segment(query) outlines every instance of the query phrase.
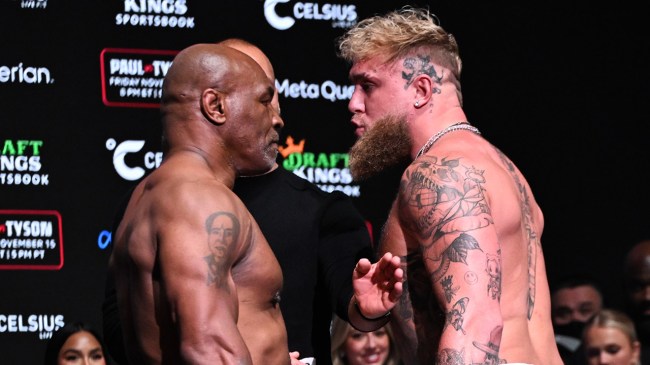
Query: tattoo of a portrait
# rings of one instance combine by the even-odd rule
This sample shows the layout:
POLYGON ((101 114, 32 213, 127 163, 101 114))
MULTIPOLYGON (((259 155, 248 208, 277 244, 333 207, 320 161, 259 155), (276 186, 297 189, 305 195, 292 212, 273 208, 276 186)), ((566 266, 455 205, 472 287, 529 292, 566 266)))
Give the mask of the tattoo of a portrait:
POLYGON ((453 298, 459 289, 460 288, 459 286, 453 287, 453 282, 452 284, 453 276, 451 275, 445 277, 441 280, 441 284, 443 288, 444 293, 447 303, 450 303, 453 298))
POLYGON ((464 358, 464 349, 459 351, 454 349, 448 348, 442 348, 438 353, 435 365, 465 365, 464 358))
POLYGON ((446 313, 446 319, 443 331, 450 325, 457 331, 461 331, 464 335, 466 333, 462 326, 464 321, 464 314, 466 310, 469 298, 465 297, 459 300, 455 303, 450 311, 446 313))
MULTIPOLYGON (((402 77, 406 82, 404 89, 407 89, 412 83, 415 77, 421 74, 425 74, 431 77, 436 84, 441 85, 441 81, 444 75, 438 76, 434 67, 431 63, 431 57, 427 55, 418 55, 415 57, 407 57, 402 64, 407 71, 402 71, 402 77)), ((431 92, 433 93, 441 94, 441 88, 434 87, 431 92)))
POLYGON ((497 252, 497 255, 487 254, 486 257, 486 270, 485 270, 489 277, 487 288, 487 292, 489 296, 493 299, 500 301, 501 289, 501 253, 500 248, 497 252))
POLYGON ((208 246, 210 254, 204 257, 208 267, 207 280, 207 285, 215 284, 220 288, 228 288, 226 280, 222 275, 227 269, 228 254, 234 248, 234 244, 238 241, 240 232, 240 224, 238 219, 234 214, 227 212, 215 212, 208 217, 205 222, 205 226, 207 233, 208 246))

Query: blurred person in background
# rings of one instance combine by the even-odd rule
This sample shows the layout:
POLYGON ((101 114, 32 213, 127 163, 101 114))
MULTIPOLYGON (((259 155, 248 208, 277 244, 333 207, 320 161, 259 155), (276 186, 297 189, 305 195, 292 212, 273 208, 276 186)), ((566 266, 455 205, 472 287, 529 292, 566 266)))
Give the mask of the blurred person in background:
POLYGON ((107 359, 105 347, 101 336, 94 328, 85 322, 78 321, 69 323, 54 333, 53 337, 49 340, 46 348, 44 360, 44 365, 111 365, 110 361, 107 359))
POLYGON ((630 249, 625 257, 623 270, 624 286, 626 297, 626 312, 633 320, 641 346, 641 359, 644 364, 650 364, 650 240, 641 240, 630 249))
POLYGON ((552 317, 556 341, 558 345, 558 349, 565 365, 585 364, 581 343, 582 333, 587 322, 598 312, 603 308, 603 296, 600 284, 593 278, 586 274, 572 274, 564 277, 556 281, 551 287, 551 297, 552 317))
POLYGON ((620 311, 611 309, 604 309, 597 313, 593 318, 586 326, 582 337, 584 344, 584 354, 587 365, 640 365, 640 344, 638 340, 632 320, 624 313, 620 311))
POLYGON ((338 317, 334 316, 332 323, 331 355, 333 360, 332 365, 401 365, 400 357, 394 344, 391 330, 389 326, 385 326, 374 331, 368 332, 363 332, 356 329, 345 321, 338 317))

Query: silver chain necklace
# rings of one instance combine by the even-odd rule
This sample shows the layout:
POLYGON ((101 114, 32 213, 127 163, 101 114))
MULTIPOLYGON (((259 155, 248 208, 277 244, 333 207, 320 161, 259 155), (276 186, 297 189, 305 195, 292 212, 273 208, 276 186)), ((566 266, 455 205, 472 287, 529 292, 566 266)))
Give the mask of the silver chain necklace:
POLYGON ((457 130, 468 130, 474 133, 479 135, 481 134, 479 130, 465 121, 461 121, 453 124, 432 135, 426 143, 422 147, 418 152, 415 158, 416 159, 425 153, 431 148, 434 143, 444 135, 450 132, 457 130))

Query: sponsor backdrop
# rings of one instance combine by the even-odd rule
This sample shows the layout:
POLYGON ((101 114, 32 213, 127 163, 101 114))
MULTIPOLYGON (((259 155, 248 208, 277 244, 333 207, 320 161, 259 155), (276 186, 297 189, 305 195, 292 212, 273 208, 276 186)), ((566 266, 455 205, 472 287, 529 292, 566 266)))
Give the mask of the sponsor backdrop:
MULTIPOLYGON (((111 246, 111 228, 117 205, 129 188, 161 163, 160 130, 157 107, 163 78, 176 52, 191 44, 239 36, 259 45, 274 63, 285 123, 280 161, 283 167, 319 185, 324 190, 341 190, 353 197, 377 238, 400 175, 395 170, 365 183, 351 181, 347 151, 354 141, 347 104, 353 90, 347 78, 348 66, 336 57, 335 40, 349 26, 368 16, 407 4, 387 1, 200 0, 116 0, 108 1, 0 0, 0 284, 0 364, 39 364, 47 341, 63 324, 81 318, 99 326, 106 266, 111 246)), ((643 12, 625 7, 586 8, 570 3, 554 6, 523 3, 494 5, 445 1, 411 2, 429 7, 458 39, 464 59, 463 91, 469 120, 518 164, 530 181, 547 220, 543 240, 551 278, 571 270, 588 270, 616 284, 623 253, 634 240, 646 233, 650 196, 644 179, 648 158, 644 128, 648 121, 646 110, 648 49, 647 30, 638 19, 643 12)))

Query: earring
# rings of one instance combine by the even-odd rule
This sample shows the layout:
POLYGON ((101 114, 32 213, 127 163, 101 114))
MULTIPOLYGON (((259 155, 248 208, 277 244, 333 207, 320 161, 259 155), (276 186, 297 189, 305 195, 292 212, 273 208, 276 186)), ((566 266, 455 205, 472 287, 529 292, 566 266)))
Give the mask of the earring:
POLYGON ((417 100, 414 105, 416 106, 414 107, 419 107, 419 100, 417 100))

